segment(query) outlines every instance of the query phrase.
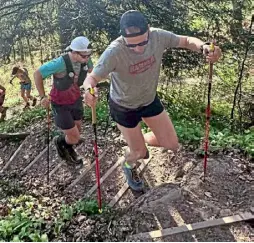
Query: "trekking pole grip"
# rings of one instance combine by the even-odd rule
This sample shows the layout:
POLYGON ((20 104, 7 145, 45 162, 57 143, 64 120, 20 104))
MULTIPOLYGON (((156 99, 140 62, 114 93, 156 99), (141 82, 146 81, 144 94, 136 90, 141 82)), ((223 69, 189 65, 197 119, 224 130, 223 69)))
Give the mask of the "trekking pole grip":
POLYGON ((214 51, 215 47, 215 42, 213 40, 210 45, 210 50, 213 51, 214 51))
MULTIPOLYGON (((96 124, 96 107, 95 106, 91 108, 92 110, 92 124, 96 124)), ((90 94, 94 95, 94 88, 90 88, 90 94)))
MULTIPOLYGON (((212 81, 213 69, 213 64, 211 61, 209 64, 209 83, 213 82, 212 81)), ((213 40, 210 45, 210 49, 213 53, 215 48, 215 43, 213 40)))

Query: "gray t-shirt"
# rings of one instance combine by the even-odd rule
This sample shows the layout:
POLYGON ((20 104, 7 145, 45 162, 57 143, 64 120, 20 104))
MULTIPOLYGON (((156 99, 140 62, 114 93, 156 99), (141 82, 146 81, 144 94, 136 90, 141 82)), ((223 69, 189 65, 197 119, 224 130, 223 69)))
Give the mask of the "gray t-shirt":
POLYGON ((93 71, 98 77, 105 78, 111 73, 111 77, 110 96, 113 101, 119 105, 127 108, 134 109, 139 107, 148 105, 153 102, 155 97, 159 78, 160 69, 163 53, 166 48, 178 47, 180 37, 171 32, 156 28, 150 28, 149 41, 143 54, 137 54, 126 46, 124 39, 121 36, 111 43, 101 56, 93 71))

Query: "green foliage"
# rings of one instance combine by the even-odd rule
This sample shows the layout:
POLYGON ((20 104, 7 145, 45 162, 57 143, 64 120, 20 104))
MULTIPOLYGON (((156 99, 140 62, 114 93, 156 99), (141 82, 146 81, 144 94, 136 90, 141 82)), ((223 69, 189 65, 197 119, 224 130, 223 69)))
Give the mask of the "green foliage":
MULTIPOLYGON (((88 215, 91 215, 98 214, 99 210, 97 201, 95 200, 80 200, 76 202, 75 207, 75 211, 78 213, 84 213, 88 215)), ((102 207, 103 211, 106 210, 106 205, 102 204, 102 207)))
POLYGON ((0 200, 3 199, 7 198, 9 196, 17 196, 23 193, 23 189, 21 187, 19 183, 12 180, 6 179, 4 180, 0 179, 0 189, 1 187, 0 194, 0 200))
MULTIPOLYGON (((249 130, 245 130, 244 134, 232 133, 227 127, 222 130, 216 127, 216 122, 213 122, 213 126, 210 127, 209 141, 210 141, 211 150, 214 151, 222 149, 235 149, 233 148, 239 149, 248 154, 252 157, 254 157, 254 132, 249 130)), ((190 147, 194 148, 198 148, 203 141, 205 132, 204 128, 205 124, 203 124, 193 121, 188 121, 184 119, 182 120, 177 120, 173 121, 177 134, 179 138, 180 142, 190 145, 190 147)))
MULTIPOLYGON (((99 210, 97 201, 88 199, 89 200, 84 199, 76 202, 72 205, 62 205, 60 209, 59 216, 55 219, 53 227, 54 231, 54 233, 57 237, 61 231, 63 231, 68 222, 72 220, 73 217, 79 214, 84 214, 89 216, 93 216, 94 215, 99 214, 99 210)), ((103 213, 107 212, 108 211, 105 205, 102 205, 103 213)))
POLYGON ((194 16, 196 15, 192 16, 191 25, 191 29, 194 31, 198 31, 204 29, 206 29, 204 28, 208 25, 208 21, 204 18, 201 16, 194 16))
POLYGON ((5 207, 7 210, 7 215, 0 220, 0 241, 12 241, 17 242, 24 241, 45 242, 50 240, 49 237, 56 237, 77 214, 93 215, 98 214, 98 208, 96 200, 82 200, 78 201, 72 205, 64 205, 55 206, 48 204, 49 200, 48 198, 37 199, 31 196, 22 195, 18 197, 10 197, 5 203, 5 207))
POLYGON ((4 131, 7 132, 15 132, 23 129, 27 129, 33 122, 43 119, 46 119, 46 110, 43 108, 38 106, 30 110, 27 110, 22 113, 21 114, 14 117, 14 118, 2 123, 0 123, 0 132, 4 131))
POLYGON ((45 209, 39 204, 37 200, 30 196, 23 195, 16 198, 9 198, 7 206, 9 210, 8 215, 0 220, 0 241, 37 241, 39 242, 48 241, 48 237, 46 232, 46 222, 43 218, 43 214, 45 209))
MULTIPOLYGON (((104 99, 100 99, 102 100, 99 100, 96 106, 97 123, 99 124, 106 121, 107 118, 109 114, 109 111, 107 101, 104 99)), ((91 108, 87 106, 86 106, 84 110, 84 117, 86 121, 88 121, 92 119, 92 115, 91 108)))
MULTIPOLYGON (((167 94, 170 104, 167 109, 172 119, 178 136, 181 143, 187 144, 194 148, 198 148, 204 142, 205 126, 205 105, 198 101, 198 94, 195 93, 195 87, 189 95, 180 98, 173 95, 167 94), (190 102, 184 102, 186 97, 190 102)), ((217 101, 212 107, 210 126, 210 134, 209 140, 213 151, 221 149, 230 149, 237 148, 248 154, 252 157, 254 156, 254 132, 248 129, 243 132, 245 133, 233 132, 229 129, 230 119, 227 114, 229 109, 227 104, 220 103, 217 101)), ((165 104, 168 100, 164 100, 165 104)))
POLYGON ((225 128, 224 130, 220 131, 217 130, 216 132, 214 131, 211 135, 211 145, 217 147, 228 149, 236 148, 240 149, 244 151, 252 157, 254 158, 254 131, 249 130, 245 130, 243 134, 236 134, 232 133, 229 129, 225 128))

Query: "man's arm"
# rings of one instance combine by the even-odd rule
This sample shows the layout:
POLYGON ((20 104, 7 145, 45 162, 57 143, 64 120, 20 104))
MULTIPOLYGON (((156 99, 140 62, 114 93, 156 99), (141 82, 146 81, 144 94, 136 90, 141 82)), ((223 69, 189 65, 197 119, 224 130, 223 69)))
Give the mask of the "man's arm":
POLYGON ((211 51, 211 45, 208 43, 206 43, 199 39, 194 37, 184 36, 180 36, 179 35, 180 39, 179 43, 177 47, 181 48, 185 48, 196 52, 203 53, 206 57, 206 61, 208 61, 212 63, 217 62, 221 56, 221 50, 219 46, 215 46, 214 44, 214 47, 211 51))
POLYGON ((158 33, 162 43, 164 44, 164 48, 184 48, 192 50, 192 51, 201 52, 200 48, 204 43, 203 41, 197 38, 188 36, 178 35, 172 32, 161 29, 158 29, 158 33))
POLYGON ((84 89, 86 90, 90 88, 91 87, 95 87, 99 81, 100 82, 102 79, 106 79, 111 72, 115 69, 117 65, 116 56, 113 51, 112 49, 106 49, 101 56, 98 61, 97 64, 91 73, 88 75, 87 76, 83 84, 84 89))
POLYGON ((65 65, 64 61, 62 57, 58 57, 58 58, 52 60, 46 63, 45 63, 37 69, 34 73, 34 79, 36 87, 41 98, 45 96, 46 95, 45 92, 43 81, 45 78, 49 77, 54 74, 62 72, 66 71, 65 70, 65 65))
POLYGON ((93 70, 92 73, 87 76, 83 84, 83 86, 85 90, 84 99, 85 103, 89 105, 91 107, 95 107, 98 96, 98 91, 96 87, 97 83, 108 76, 112 71, 116 69, 117 64, 116 57, 112 49, 109 48, 104 51, 97 64, 93 70), (86 91, 91 87, 94 88, 94 93, 93 95, 86 91))
POLYGON ((99 81, 100 82, 102 79, 102 78, 98 76, 92 71, 89 75, 87 75, 86 79, 84 81, 83 86, 85 90, 86 90, 92 87, 95 87, 99 81))
POLYGON ((203 41, 197 38, 193 37, 185 36, 181 36, 180 34, 180 40, 178 46, 180 48, 185 48, 193 51, 200 52, 201 52, 201 47, 204 43, 203 41))
POLYGON ((45 91, 43 83, 43 79, 41 74, 39 70, 37 69, 34 73, 34 79, 36 87, 41 98, 45 96, 45 91))

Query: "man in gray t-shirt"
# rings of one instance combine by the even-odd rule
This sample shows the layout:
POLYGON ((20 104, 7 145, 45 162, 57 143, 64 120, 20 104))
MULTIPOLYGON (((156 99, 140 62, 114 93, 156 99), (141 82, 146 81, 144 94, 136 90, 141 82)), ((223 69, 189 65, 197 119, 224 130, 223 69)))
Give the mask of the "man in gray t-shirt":
POLYGON ((97 98, 97 91, 95 87, 95 96, 90 95, 89 88, 94 87, 101 80, 111 74, 111 80, 109 104, 111 115, 127 142, 130 150, 126 155, 126 159, 122 166, 128 183, 131 188, 135 190, 142 190, 143 186, 143 182, 139 179, 134 179, 135 163, 138 159, 149 157, 148 151, 145 145, 147 143, 152 146, 160 146, 177 152, 178 147, 178 139, 172 123, 156 94, 163 52, 168 48, 185 48, 205 54, 208 62, 217 62, 221 55, 220 47, 215 46, 214 51, 211 52, 209 43, 205 43, 197 38, 177 35, 168 31, 156 28, 150 28, 146 19, 140 11, 130 10, 123 14, 120 21, 121 36, 111 43, 101 56, 92 73, 84 80, 84 87, 86 91, 84 97, 86 103, 91 106, 95 106, 97 98), (143 120, 152 131, 143 136, 141 132, 140 121, 143 120))

